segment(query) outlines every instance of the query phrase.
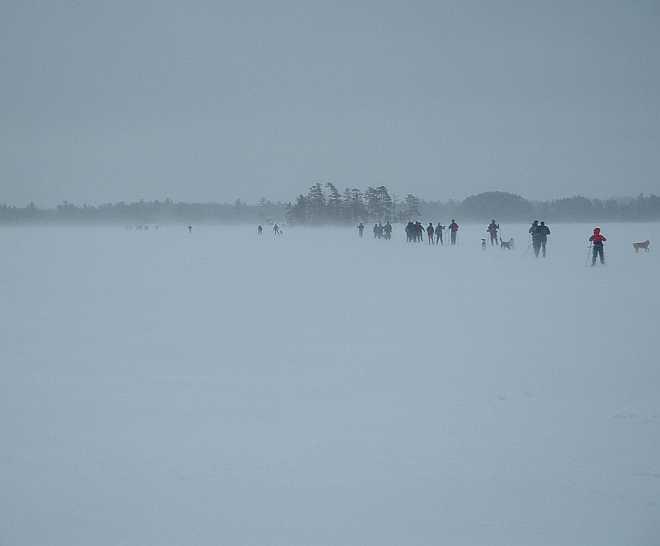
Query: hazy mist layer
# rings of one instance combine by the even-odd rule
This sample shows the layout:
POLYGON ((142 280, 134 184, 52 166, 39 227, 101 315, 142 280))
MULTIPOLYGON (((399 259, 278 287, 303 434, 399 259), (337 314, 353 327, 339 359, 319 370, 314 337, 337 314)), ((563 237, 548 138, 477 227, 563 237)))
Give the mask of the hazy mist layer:
POLYGON ((499 189, 538 199, 581 193, 600 197, 658 191, 660 127, 659 10, 657 2, 499 2, 342 2, 182 2, 44 2, 5 1, 0 4, 0 57, 3 69, 0 104, 0 201, 52 205, 62 201, 89 202, 166 198, 194 201, 288 199, 315 181, 333 181, 339 188, 384 184, 399 193, 412 192, 430 199, 461 198, 480 191, 499 189))

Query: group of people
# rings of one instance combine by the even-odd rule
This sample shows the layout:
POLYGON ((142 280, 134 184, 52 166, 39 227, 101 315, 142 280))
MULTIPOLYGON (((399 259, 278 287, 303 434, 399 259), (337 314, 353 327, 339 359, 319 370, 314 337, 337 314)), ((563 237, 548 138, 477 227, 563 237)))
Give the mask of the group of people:
MULTIPOLYGON (((272 228, 274 235, 281 235, 284 233, 283 232, 277 223, 275 223, 272 228)), ((262 235, 263 233, 263 229, 262 225, 258 225, 257 229, 257 233, 258 235, 262 235)))
POLYGON ((449 230, 451 245, 456 245, 456 236, 459 226, 453 218, 449 226, 444 226, 438 222, 435 228, 431 221, 425 229, 419 220, 415 222, 409 221, 405 228, 406 234, 407 242, 422 242, 426 231, 428 244, 433 245, 444 244, 444 239, 443 235, 445 229, 449 230))
POLYGON ((535 220, 529 229, 529 233, 531 236, 534 254, 538 259, 540 252, 545 259, 546 256, 547 237, 551 234, 549 227, 542 221, 535 220))
MULTIPOLYGON (((423 242, 423 236, 426 231, 428 244, 444 245, 443 233, 446 228, 450 232, 450 245, 455 245, 459 226, 453 218, 448 227, 438 223, 435 227, 431 221, 426 228, 418 221, 414 222, 409 221, 405 228, 407 242, 423 242)), ((551 231, 544 221, 534 220, 529 229, 531 244, 535 257, 546 257, 547 241, 551 231)), ((596 227, 589 239, 591 251, 591 265, 594 266, 599 259, 601 264, 605 264, 604 251, 604 243, 608 240, 602 235, 600 227, 596 227)), ((390 240, 392 233, 392 225, 388 220, 384 225, 379 222, 375 224, 373 228, 374 238, 390 240)), ((497 245, 500 227, 493 218, 485 231, 489 234, 491 246, 497 245)), ((284 233, 276 222, 272 229, 275 236, 284 233)), ((363 238, 365 227, 362 222, 357 226, 359 237, 363 238)), ((259 235, 263 235, 263 228, 260 224, 256 230, 259 235)), ((188 231, 192 232, 192 226, 188 225, 188 231)), ((512 240, 508 243, 502 243, 502 245, 511 244, 512 240)), ((482 239, 483 245, 485 245, 485 239, 482 239)))
MULTIPOLYGON (((547 239, 551 232, 549 228, 544 221, 539 222, 535 220, 530 227, 529 232, 531 236, 534 253, 538 259, 539 254, 546 258, 546 251, 547 239)), ((605 265, 604 248, 604 244, 607 240, 601 231, 600 227, 595 227, 592 234, 588 240, 590 244, 591 254, 591 267, 595 266, 598 259, 601 265, 605 265)))
MULTIPOLYGON (((373 230, 374 238, 379 239, 383 239, 390 240, 392 233, 392 226, 388 220, 384 225, 379 222, 374 225, 373 230)), ((363 237, 364 226, 361 222, 358 228, 360 237, 363 237)))

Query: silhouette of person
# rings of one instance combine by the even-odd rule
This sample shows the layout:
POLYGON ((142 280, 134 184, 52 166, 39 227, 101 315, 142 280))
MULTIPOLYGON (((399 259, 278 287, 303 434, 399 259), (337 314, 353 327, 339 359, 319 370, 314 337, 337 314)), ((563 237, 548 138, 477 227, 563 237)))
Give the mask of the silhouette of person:
POLYGON ((455 219, 452 219, 452 221, 450 225, 449 225, 451 244, 453 247, 456 243, 456 235, 459 228, 458 224, 456 223, 455 219))
POLYGON ((443 230, 446 228, 438 222, 435 229, 436 239, 436 245, 439 243, 443 245, 444 245, 443 238, 443 230))
POLYGON ((545 259, 546 255, 547 236, 551 233, 549 228, 546 226, 544 221, 541 221, 539 226, 537 228, 539 243, 542 253, 542 255, 545 259))
POLYGON ((498 233, 499 225, 495 223, 497 222, 493 219, 487 228, 487 232, 489 233, 491 246, 493 246, 497 244, 498 240, 498 233))
POLYGON ((603 266, 605 264, 604 253, 604 243, 608 240, 603 236, 599 227, 595 227, 593 231, 593 235, 588 239, 592 244, 592 267, 595 266, 597 258, 598 256, 600 258, 600 262, 603 266))
POLYGON ((428 242, 430 245, 434 244, 434 232, 435 232, 433 224, 430 221, 426 229, 428 238, 428 242))

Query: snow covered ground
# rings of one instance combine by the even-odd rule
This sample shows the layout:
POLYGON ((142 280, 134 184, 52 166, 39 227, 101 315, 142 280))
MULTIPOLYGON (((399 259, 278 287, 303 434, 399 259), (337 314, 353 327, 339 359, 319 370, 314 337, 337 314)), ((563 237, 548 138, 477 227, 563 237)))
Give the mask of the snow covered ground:
POLYGON ((480 248, 483 226, 463 226, 457 248, 405 244, 399 225, 391 242, 360 239, 350 229, 286 229, 285 236, 257 238, 254 227, 195 226, 191 234, 180 226, 142 232, 113 228, 0 228, 0 376, 0 545, 137 545, 643 545, 660 544, 660 362, 656 345, 660 332, 660 248, 635 256, 630 242, 649 238, 660 245, 659 224, 604 224, 608 267, 585 268, 586 240, 593 226, 553 225, 548 259, 535 261, 527 251, 526 226, 502 227, 519 242, 514 252, 480 248))

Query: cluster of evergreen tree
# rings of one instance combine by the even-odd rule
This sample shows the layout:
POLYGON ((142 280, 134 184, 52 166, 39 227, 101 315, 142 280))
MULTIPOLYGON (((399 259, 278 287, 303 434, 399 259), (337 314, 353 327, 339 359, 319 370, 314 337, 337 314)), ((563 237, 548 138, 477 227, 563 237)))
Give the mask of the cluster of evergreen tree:
POLYGON ((253 206, 237 200, 233 203, 186 203, 169 200, 79 206, 65 201, 53 209, 42 209, 31 203, 24 207, 0 205, 0 224, 41 222, 64 223, 118 223, 131 224, 180 222, 185 223, 266 223, 286 221, 297 225, 354 224, 361 222, 405 222, 412 220, 447 221, 452 217, 464 222, 487 222, 492 218, 505 222, 527 222, 535 218, 557 222, 660 221, 660 197, 655 195, 603 200, 578 196, 550 201, 533 202, 514 194, 503 192, 488 192, 470 196, 462 201, 424 201, 411 194, 401 200, 384 186, 369 187, 364 191, 354 188, 346 188, 341 194, 332 183, 315 183, 305 195, 299 195, 293 203, 273 202, 263 199, 253 206))
POLYGON ((397 197, 389 192, 385 186, 369 187, 364 191, 354 188, 346 188, 341 194, 333 183, 322 185, 317 183, 311 186, 307 194, 298 196, 293 204, 288 205, 286 215, 287 222, 291 224, 306 224, 311 225, 330 224, 350 224, 360 222, 393 222, 420 216, 420 200, 410 193, 403 201, 399 201, 397 197))

